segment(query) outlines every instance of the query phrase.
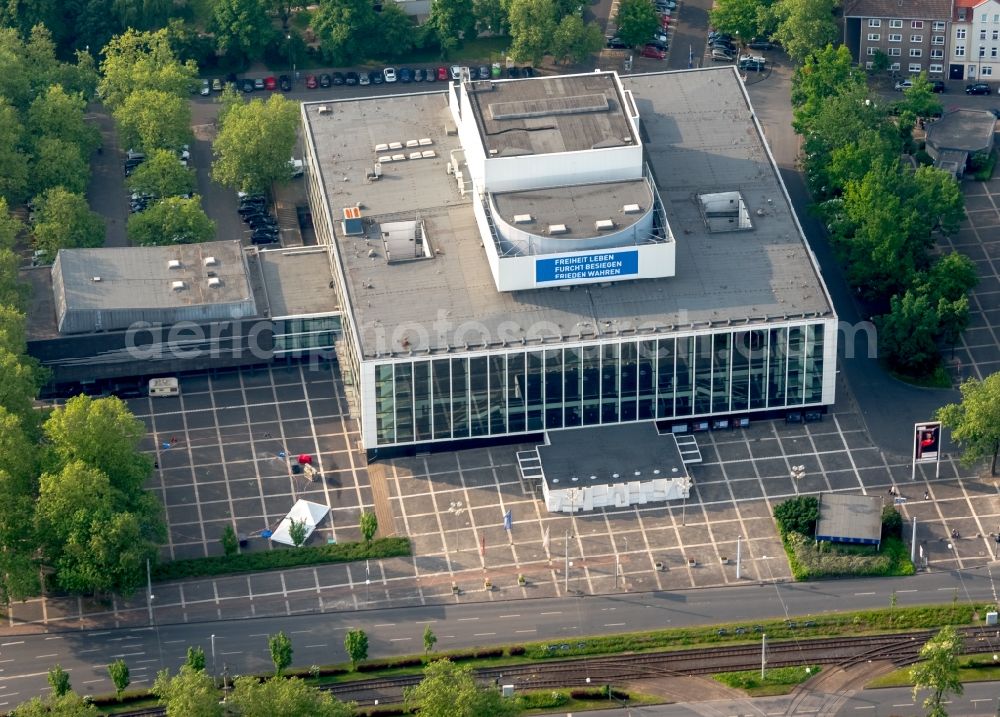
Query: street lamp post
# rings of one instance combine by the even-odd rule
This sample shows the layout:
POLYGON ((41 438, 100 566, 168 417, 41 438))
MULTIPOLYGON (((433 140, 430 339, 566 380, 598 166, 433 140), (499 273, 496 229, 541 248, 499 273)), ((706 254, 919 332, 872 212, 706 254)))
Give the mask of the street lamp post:
POLYGON ((216 655, 215 644, 215 634, 210 635, 211 650, 213 666, 213 682, 218 674, 217 669, 216 655))
POLYGON ((291 35, 289 32, 286 36, 288 54, 292 69, 291 82, 293 86, 297 78, 296 66, 294 54, 294 48, 291 42, 291 35))

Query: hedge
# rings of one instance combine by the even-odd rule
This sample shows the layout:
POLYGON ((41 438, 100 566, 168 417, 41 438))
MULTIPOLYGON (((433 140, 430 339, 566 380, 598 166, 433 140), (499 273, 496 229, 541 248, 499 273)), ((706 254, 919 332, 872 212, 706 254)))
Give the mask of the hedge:
POLYGON ((374 539, 370 544, 363 542, 340 543, 317 546, 250 552, 228 556, 217 556, 173 561, 157 565, 151 574, 154 580, 161 581, 300 567, 311 565, 408 556, 412 553, 410 542, 405 536, 374 539))

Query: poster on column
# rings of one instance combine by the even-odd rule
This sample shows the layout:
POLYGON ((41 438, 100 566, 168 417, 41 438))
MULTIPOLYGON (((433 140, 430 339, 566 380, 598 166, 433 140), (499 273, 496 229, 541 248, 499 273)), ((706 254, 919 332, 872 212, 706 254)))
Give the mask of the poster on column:
POLYGON ((919 463, 935 462, 939 460, 940 453, 941 431, 942 424, 938 422, 916 423, 914 429, 914 462, 919 463))

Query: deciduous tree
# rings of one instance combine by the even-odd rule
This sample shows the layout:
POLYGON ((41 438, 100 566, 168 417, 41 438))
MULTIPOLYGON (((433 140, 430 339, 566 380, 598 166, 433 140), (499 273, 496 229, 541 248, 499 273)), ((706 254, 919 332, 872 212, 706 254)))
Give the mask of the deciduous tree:
POLYGON ((834 12, 837 6, 837 0, 777 0, 774 6, 774 12, 778 22, 774 35, 781 43, 789 57, 796 63, 802 63, 815 48, 823 47, 837 40, 839 33, 834 12))
POLYGON ((267 101, 255 100, 247 104, 233 106, 226 114, 213 147, 216 159, 213 165, 213 175, 216 181, 236 189, 249 192, 269 191, 272 184, 288 182, 292 176, 289 161, 295 144, 299 118, 298 104, 289 101, 279 94, 274 94, 267 101))
POLYGON ((129 669, 124 660, 120 658, 107 666, 108 672, 116 689, 116 694, 120 702, 123 693, 130 683, 130 674, 129 669))
POLYGON ((268 645, 272 661, 275 667, 275 675, 280 676, 285 669, 292 664, 293 648, 290 640, 282 631, 276 634, 268 637, 268 645))
POLYGON ((29 191, 34 196, 53 188, 61 188, 75 196, 82 196, 86 190, 90 179, 89 158, 83 156, 78 145, 52 136, 43 136, 35 141, 32 158, 30 164, 29 191))
POLYGON ((623 0, 619 3, 616 21, 618 37, 628 46, 637 46, 648 42, 652 35, 659 26, 659 19, 651 0, 623 0))
POLYGON ((192 171, 180 163, 177 153, 166 149, 152 150, 145 162, 138 166, 125 184, 134 192, 146 193, 161 198, 194 193, 196 185, 195 177, 192 171))
POLYGON ((239 541, 235 530, 231 524, 227 524, 224 529, 221 539, 221 543, 223 548, 224 554, 228 556, 236 555, 239 551, 239 541))
POLYGON ((951 431, 952 437, 962 449, 962 462, 968 467, 985 458, 989 458, 991 475, 997 475, 997 463, 1000 452, 1000 371, 981 380, 971 378, 962 383, 960 387, 962 399, 959 403, 949 404, 939 409, 936 415, 951 431))
POLYGON ((940 114, 942 110, 942 104, 934 93, 926 72, 921 72, 920 74, 912 78, 912 86, 903 91, 904 99, 900 104, 901 108, 909 111, 918 117, 931 117, 940 114))
MULTIPOLYGON (((833 96, 856 92, 860 89, 867 90, 864 75, 855 64, 847 47, 828 45, 810 52, 801 66, 797 67, 794 73, 792 82, 793 126, 797 133, 804 134, 810 129, 811 122, 817 115, 824 104, 833 96)), ((864 97, 858 97, 858 101, 863 101, 864 97)))
POLYGON ((417 685, 404 690, 404 703, 408 709, 419 712, 422 717, 506 717, 516 715, 520 709, 513 700, 504 700, 498 691, 492 688, 481 688, 476 684, 471 666, 466 665, 460 666, 444 659, 432 662, 425 668, 423 680, 417 685))
POLYGON ((23 224, 15 217, 11 215, 7 201, 4 197, 0 196, 0 248, 5 249, 10 249, 14 248, 18 235, 24 228, 23 224))
POLYGON ((151 690, 159 700, 159 704, 165 708, 167 717, 221 717, 224 713, 213 678, 201 669, 196 669, 185 663, 176 675, 171 677, 169 670, 163 670, 158 673, 151 690))
POLYGON ((372 47, 372 38, 377 37, 377 17, 369 0, 322 0, 313 16, 312 27, 321 41, 324 56, 336 66, 345 66, 350 65, 364 58, 372 47))
POLYGON ((605 39, 600 26, 595 23, 585 24, 582 18, 574 13, 563 17, 558 26, 551 41, 550 51, 557 61, 566 61, 580 64, 593 54, 598 52, 604 47, 605 39))
POLYGON ((771 2, 758 0, 717 0, 709 15, 710 24, 719 32, 731 34, 744 44, 753 38, 768 31, 771 18, 771 2))
POLYGON ((24 137, 24 130, 16 110, 0 96, 0 195, 11 203, 18 203, 24 199, 28 186, 28 157, 21 149, 24 137))
POLYGON ((155 149, 169 149, 176 150, 191 140, 191 108, 187 99, 177 94, 157 89, 138 89, 129 94, 115 110, 114 116, 122 136, 122 141, 130 147, 141 148, 149 152, 155 149))
POLYGON ((378 20, 378 29, 380 36, 382 51, 389 58, 401 58, 408 54, 413 48, 416 29, 412 16, 406 13, 398 3, 393 3, 384 4, 378 20))
POLYGON ((935 305, 929 298, 911 289, 907 289, 902 295, 891 296, 889 313, 876 318, 880 353, 893 368, 907 375, 922 376, 932 372, 939 362, 939 357, 936 339, 939 330, 940 318, 935 305))
POLYGON ((240 717, 274 717, 278 715, 308 715, 312 717, 351 717, 353 710, 352 705, 339 702, 328 693, 325 693, 297 678, 285 679, 275 677, 261 682, 255 677, 236 677, 233 690, 227 700, 227 704, 234 708, 240 717))
POLYGON ((186 657, 185 666, 186 666, 195 671, 204 671, 206 666, 205 651, 200 647, 188 647, 186 657))
POLYGON ((362 535, 367 543, 371 542, 378 528, 378 522, 376 514, 374 512, 363 510, 359 517, 359 525, 362 535))
POLYGON ((429 653, 434 647, 438 639, 434 632, 432 630, 428 624, 425 628, 423 635, 423 644, 425 653, 429 653))
POLYGON ((213 25, 218 51, 235 59, 242 64, 254 58, 260 57, 264 49, 274 33, 270 18, 267 13, 268 8, 266 0, 214 0, 213 25))
POLYGON ((199 197, 196 195, 189 199, 178 197, 169 197, 156 202, 146 210, 131 215, 128 221, 127 232, 130 239, 134 244, 145 246, 199 243, 213 240, 215 236, 215 224, 202 209, 199 197))
POLYGON ((51 137, 76 145, 82 156, 89 158, 90 154, 100 145, 101 140, 100 133, 94 125, 85 120, 86 101, 81 93, 69 93, 59 84, 52 86, 33 100, 27 114, 27 128, 30 134, 37 138, 44 137, 51 137))
POLYGON ((920 652, 921 660, 910 669, 910 676, 913 683, 913 699, 916 700, 922 691, 929 691, 922 704, 927 711, 927 717, 947 717, 945 706, 949 695, 962 695, 963 687, 959 674, 959 663, 958 659, 963 647, 963 640, 953 626, 946 626, 939 631, 936 636, 927 641, 920 652))
POLYGON ((553 0, 510 0, 508 6, 508 17, 511 39, 510 55, 515 61, 539 64, 548 49, 556 28, 555 5, 553 0))
POLYGON ((306 524, 304 520, 297 521, 292 519, 289 526, 289 536, 292 541, 294 547, 299 547, 305 542, 307 535, 307 531, 306 524))
POLYGON ((61 248, 91 248, 103 245, 105 234, 104 220, 90 209, 83 195, 73 193, 61 187, 56 187, 45 192, 36 202, 36 222, 34 228, 35 246, 54 258, 61 248))
POLYGON ((441 57, 446 58, 461 45, 462 41, 475 38, 477 21, 473 0, 432 0, 430 14, 426 25, 432 28, 441 50, 441 57))
POLYGON ((110 41, 104 49, 105 58, 101 64, 101 80, 97 88, 105 104, 114 109, 118 108, 132 93, 140 90, 159 91, 186 99, 198 75, 197 65, 193 61, 179 62, 171 49, 168 34, 165 28, 155 32, 141 32, 130 29, 110 41))
POLYGON ((48 670, 47 680, 55 697, 62 697, 68 693, 71 689, 69 674, 58 664, 48 670))
POLYGON ((45 699, 36 697, 18 706, 13 712, 13 717, 95 717, 99 714, 96 707, 83 699, 80 695, 73 692, 69 692, 61 697, 51 695, 45 699))
POLYGON ((358 663, 367 659, 368 655, 368 640, 367 635, 362 629, 353 629, 346 632, 344 643, 345 649, 352 664, 352 668, 356 668, 358 663))

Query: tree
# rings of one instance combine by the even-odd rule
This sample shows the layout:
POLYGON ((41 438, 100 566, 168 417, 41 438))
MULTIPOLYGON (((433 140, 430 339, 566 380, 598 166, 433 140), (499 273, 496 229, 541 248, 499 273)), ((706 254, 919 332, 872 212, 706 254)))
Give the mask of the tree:
POLYGON ((378 528, 378 521, 375 513, 363 509, 359 517, 359 526, 366 543, 371 543, 378 528))
POLYGON ((346 651, 352 664, 352 668, 356 668, 358 663, 367 659, 368 655, 368 639, 366 633, 360 629, 354 629, 348 631, 345 636, 344 645, 346 651))
POLYGON ((984 458, 991 458, 990 476, 997 475, 997 463, 1000 452, 1000 372, 991 375, 980 381, 972 377, 961 384, 960 389, 962 398, 961 402, 947 405, 939 409, 936 414, 937 419, 950 429, 952 437, 963 450, 962 459, 963 464, 969 466, 984 458))
POLYGON ((123 507, 132 508, 138 505, 144 492, 141 487, 152 471, 152 459, 138 450, 145 433, 145 425, 133 416, 126 404, 116 397, 94 399, 84 395, 77 395, 50 413, 43 427, 51 455, 48 463, 53 467, 60 467, 77 460, 102 472, 108 477, 110 485, 121 494, 123 507))
POLYGON ((147 158, 125 182, 131 191, 148 194, 160 198, 194 193, 196 186, 195 177, 192 171, 181 164, 176 153, 166 149, 159 149, 151 151, 147 158))
POLYGON ((553 0, 509 0, 508 9, 508 17, 510 28, 511 43, 509 54, 516 62, 528 62, 538 65, 549 47, 550 41, 556 30, 555 6, 553 0))
POLYGON ((506 0, 473 0, 474 10, 477 22, 477 29, 481 32, 488 32, 500 34, 507 34, 509 25, 506 7, 506 0))
POLYGON ((283 679, 275 677, 261 682, 256 677, 249 676, 235 678, 233 691, 227 699, 227 705, 232 706, 240 717, 272 717, 283 715, 308 715, 312 717, 351 717, 353 713, 353 705, 341 703, 331 696, 297 678, 283 679))
POLYGON ((206 666, 205 651, 200 647, 188 647, 186 657, 185 665, 195 671, 204 671, 206 666))
POLYGON ((895 295, 890 298, 890 312, 876 318, 875 323, 878 329, 879 346, 881 354, 892 368, 911 376, 922 376, 931 373, 940 362, 936 341, 940 323, 940 317, 933 303, 925 296, 909 288, 902 296, 895 295))
POLYGON ((27 130, 35 137, 52 137, 76 145, 83 156, 88 157, 101 143, 100 130, 85 120, 86 108, 86 100, 81 93, 70 94, 59 84, 47 88, 45 92, 34 99, 27 112, 27 130))
POLYGON ((198 194, 189 199, 181 197, 169 197, 156 202, 146 210, 131 215, 128 220, 127 231, 130 241, 137 245, 147 246, 200 243, 214 240, 216 228, 215 224, 202 209, 198 194))
POLYGON ((605 41, 604 35, 599 25, 595 23, 585 24, 582 18, 574 13, 563 17, 558 26, 551 41, 550 51, 557 61, 567 61, 575 63, 582 63, 591 55, 598 52, 604 47, 605 41))
POLYGON ((619 4, 616 21, 618 37, 627 45, 632 46, 642 45, 648 40, 659 26, 659 19, 651 0, 622 0, 619 4))
POLYGON ((719 32, 731 34, 744 43, 749 41, 754 37, 760 34, 764 34, 771 17, 770 9, 771 3, 758 0, 718 0, 709 13, 709 22, 719 32))
POLYGON ((116 689, 116 695, 119 701, 121 701, 123 693, 130 683, 130 674, 128 666, 123 659, 120 658, 107 666, 108 672, 116 689))
POLYGON ((114 115, 122 136, 122 141, 132 147, 141 148, 149 152, 155 149, 177 149, 191 141, 191 108, 186 98, 169 92, 153 89, 139 89, 129 94, 115 110, 114 115))
POLYGON ((13 249, 16 243, 18 235, 24 228, 23 224, 15 217, 11 215, 8 204, 6 199, 0 196, 0 249, 13 249))
POLYGON ((428 653, 433 650, 434 646, 438 640, 437 636, 436 636, 428 624, 425 628, 423 635, 423 642, 425 653, 428 653))
POLYGON ((807 536, 812 536, 819 517, 819 511, 818 500, 812 496, 802 496, 789 499, 775 506, 774 515, 779 527, 783 533, 794 532, 807 536))
POLYGON ((834 14, 838 0, 777 0, 774 6, 774 12, 778 22, 774 35, 782 45, 789 57, 796 63, 801 63, 816 47, 823 47, 837 40, 839 33, 834 14))
POLYGON ((172 0, 113 0, 113 9, 117 13, 120 27, 144 29, 156 28, 165 24, 173 4, 172 0))
POLYGON ((68 693, 71 689, 69 674, 58 664, 48 670, 47 681, 51 688, 53 696, 62 697, 68 693))
POLYGON ((282 631, 274 635, 268 637, 268 645, 272 661, 275 666, 276 676, 280 676, 284 670, 292 663, 293 650, 292 645, 290 640, 282 631))
POLYGON ((265 0, 216 0, 214 4, 213 19, 213 26, 219 53, 230 56, 242 64, 252 59, 260 57, 274 32, 267 10, 265 0))
POLYGON ((378 25, 383 52, 390 58, 399 58, 404 56, 412 50, 414 45, 415 29, 413 18, 404 11, 399 4, 394 2, 383 5, 379 18, 378 25))
POLYGON ((420 717, 506 717, 516 715, 520 709, 513 700, 505 700, 495 688, 478 688, 471 665, 459 666, 445 659, 429 663, 424 671, 424 678, 418 685, 404 689, 404 703, 409 711, 419 711, 420 717))
POLYGON ((44 250, 52 259, 62 248, 90 248, 102 246, 105 238, 105 229, 104 220, 89 208, 83 195, 73 193, 61 187, 56 187, 46 191, 36 202, 36 222, 34 228, 35 245, 37 249, 44 250))
POLYGON ((953 626, 946 626, 939 631, 936 636, 927 641, 920 652, 921 661, 910 668, 910 677, 913 682, 913 700, 922 691, 929 689, 930 693, 923 701, 923 706, 927 711, 927 717, 948 717, 944 706, 949 694, 962 695, 963 687, 959 674, 959 663, 958 658, 963 648, 963 639, 953 626))
POLYGON ((52 188, 60 187, 76 195, 82 195, 86 191, 90 178, 89 159, 84 157, 79 147, 73 143, 54 137, 46 136, 38 139, 35 144, 32 159, 30 164, 29 190, 33 196, 52 188))
POLYGON ((800 134, 805 134, 810 128, 811 123, 823 106, 831 97, 866 88, 864 75, 856 66, 847 47, 828 45, 822 48, 815 50, 808 55, 802 65, 796 68, 793 75, 791 100, 794 108, 793 127, 800 134))
POLYGON ((104 48, 105 59, 101 64, 101 80, 98 86, 98 91, 105 104, 114 110, 124 103, 128 96, 137 91, 158 91, 185 98, 196 81, 198 73, 197 65, 191 60, 184 63, 179 62, 172 51, 167 30, 163 29, 156 32, 141 32, 131 29, 112 39, 104 48))
POLYGON ((239 542, 238 537, 234 528, 231 524, 227 524, 223 530, 221 541, 224 553, 227 557, 235 555, 239 552, 239 542))
POLYGON ((51 695, 45 699, 36 697, 18 706, 12 713, 13 717, 95 717, 99 714, 96 706, 86 701, 79 695, 73 692, 60 696, 51 695))
POLYGON ((151 690, 165 709, 167 717, 222 717, 224 708, 219 702, 219 698, 214 679, 202 669, 195 668, 190 665, 191 651, 189 647, 189 663, 181 666, 176 676, 171 677, 169 670, 164 669, 158 673, 151 690))
POLYGON ((213 146, 216 159, 213 165, 213 177, 222 184, 247 192, 269 191, 271 184, 288 182, 292 176, 289 161, 295 144, 299 118, 298 104, 287 100, 281 94, 274 94, 265 102, 258 100, 232 107, 226 114, 213 146))
POLYGON ((441 50, 441 57, 446 58, 461 45, 462 41, 474 38, 476 34, 476 19, 475 8, 472 0, 432 0, 429 18, 426 23, 428 27, 432 28, 441 50))
POLYGON ((907 207, 911 213, 906 225, 908 234, 922 240, 927 251, 933 248, 934 242, 931 236, 932 232, 939 232, 946 236, 956 233, 965 215, 964 198, 960 186, 948 172, 932 166, 920 166, 912 175, 905 175, 909 180, 903 187, 907 207))
POLYGON ((0 375, 3 379, 0 383, 0 406, 18 416, 24 416, 38 392, 40 377, 35 365, 18 354, 5 349, 0 349, 0 375))
POLYGON ((305 520, 298 521, 291 519, 289 527, 289 536, 293 543, 293 547, 300 547, 305 541, 307 537, 307 530, 305 520))
POLYGON ((912 79, 912 86, 903 90, 904 100, 899 103, 900 108, 911 112, 918 117, 934 117, 942 112, 942 104, 933 92, 933 87, 927 77, 927 72, 922 72, 912 79))
POLYGON ((337 66, 345 66, 350 65, 364 58, 372 46, 372 38, 377 36, 378 26, 378 19, 369 0, 322 0, 313 16, 312 27, 321 41, 324 56, 337 66))
POLYGON ((892 63, 890 57, 883 50, 877 49, 871 61, 872 65, 871 70, 872 74, 880 74, 886 72, 890 67, 892 63))
MULTIPOLYGON (((39 571, 35 556, 37 552, 33 522, 35 499, 37 493, 36 452, 35 443, 29 436, 26 425, 34 417, 31 400, 25 397, 20 414, 0 404, 0 493, 4 498, 0 503, 0 574, 0 604, 6 604, 13 600, 21 600, 36 594, 39 587, 39 571)), ((10 316, 22 316, 8 307, 0 307, 0 330, 12 326, 15 320, 10 316)), ((5 343, 17 341, 8 335, 3 338, 5 343)), ((4 373, 4 383, 10 380, 10 373, 4 373)))
POLYGON ((16 203, 23 199, 28 185, 28 156, 18 148, 22 146, 24 130, 16 110, 0 96, 0 195, 9 202, 16 203))

